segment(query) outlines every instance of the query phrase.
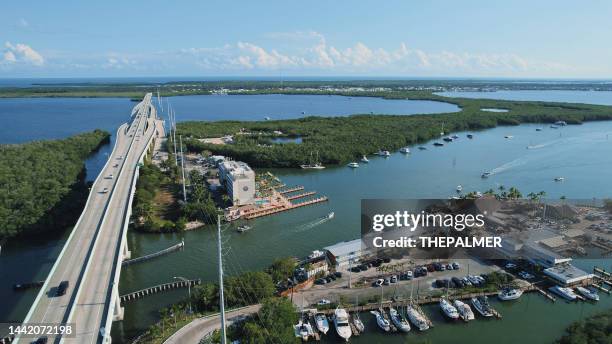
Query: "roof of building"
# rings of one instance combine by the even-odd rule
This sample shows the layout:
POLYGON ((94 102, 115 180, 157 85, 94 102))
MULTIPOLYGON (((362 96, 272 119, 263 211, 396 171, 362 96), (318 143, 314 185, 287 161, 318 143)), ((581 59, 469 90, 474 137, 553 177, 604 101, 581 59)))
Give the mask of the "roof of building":
POLYGON ((343 256, 353 253, 357 253, 361 252, 362 248, 362 243, 361 239, 356 239, 354 240, 341 242, 330 246, 324 247, 324 249, 336 257, 343 256))
POLYGON ((253 178, 254 172, 247 163, 239 161, 224 161, 219 166, 220 170, 225 170, 233 178, 231 179, 253 178))
POLYGON ((544 270, 544 273, 549 276, 556 280, 567 284, 570 283, 574 283, 587 278, 591 278, 593 275, 586 272, 570 264, 562 264, 552 267, 548 268, 544 270))
POLYGON ((557 237, 553 237, 545 239, 539 241, 539 243, 547 247, 552 248, 557 248, 562 246, 566 244, 567 243, 563 236, 555 236, 557 237))

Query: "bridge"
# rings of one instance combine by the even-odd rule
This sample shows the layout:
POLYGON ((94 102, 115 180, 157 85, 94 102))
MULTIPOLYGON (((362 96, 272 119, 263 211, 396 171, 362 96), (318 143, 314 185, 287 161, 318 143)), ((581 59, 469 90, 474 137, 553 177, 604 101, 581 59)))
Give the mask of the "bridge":
MULTIPOLYGON (((24 324, 74 324, 72 336, 63 335, 46 335, 49 343, 111 343, 110 331, 112 322, 123 318, 123 314, 118 287, 122 261, 130 258, 126 237, 136 183, 140 167, 148 153, 155 138, 164 136, 163 122, 157 118, 156 110, 152 103, 152 94, 148 93, 132 110, 130 120, 118 128, 115 144, 111 155, 93 184, 84 209, 25 318, 24 324), (63 280, 69 283, 64 295, 57 295, 58 287, 63 280)), ((16 337, 16 342, 30 342, 31 338, 16 337)))

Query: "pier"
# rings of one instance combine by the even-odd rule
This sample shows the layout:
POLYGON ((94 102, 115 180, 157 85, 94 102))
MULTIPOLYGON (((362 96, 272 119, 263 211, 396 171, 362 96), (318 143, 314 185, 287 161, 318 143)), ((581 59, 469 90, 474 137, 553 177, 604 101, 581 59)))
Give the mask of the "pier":
POLYGON ((309 191, 311 192, 306 192, 294 195, 287 197, 287 200, 293 200, 310 196, 316 194, 316 191, 309 191))
POLYGON ((137 300, 146 296, 155 294, 170 290, 181 288, 191 287, 202 284, 200 279, 195 279, 187 281, 180 280, 158 285, 130 293, 120 296, 120 300, 122 304, 124 304, 129 301, 137 300))
POLYGON ((155 258, 181 249, 185 246, 184 241, 184 240, 177 244, 157 252, 153 253, 143 256, 131 259, 125 260, 122 262, 122 266, 125 266, 137 263, 155 258))
POLYGON ((298 191, 300 191, 304 190, 304 186, 297 186, 282 190, 277 190, 279 194, 283 194, 282 195, 298 191))

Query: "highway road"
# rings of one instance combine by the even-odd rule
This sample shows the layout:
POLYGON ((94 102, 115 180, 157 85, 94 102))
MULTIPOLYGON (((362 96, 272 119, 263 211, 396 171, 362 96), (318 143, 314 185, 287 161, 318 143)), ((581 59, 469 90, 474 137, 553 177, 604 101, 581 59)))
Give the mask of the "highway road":
MULTIPOLYGON (((156 135, 157 123, 155 109, 151 104, 151 96, 149 93, 138 106, 130 124, 121 125, 117 132, 115 146, 108 161, 93 184, 86 206, 27 316, 24 322, 29 324, 44 323, 60 324, 65 323, 74 323, 76 330, 76 338, 48 336, 50 342, 85 343, 102 342, 103 338, 100 334, 100 328, 105 327, 112 316, 111 297, 115 279, 120 271, 122 255, 122 239, 127 212, 131 203, 130 190, 139 160, 152 136, 156 135), (64 296, 56 296, 56 290, 61 281, 69 281, 69 286, 64 296)), ((30 342, 24 338, 22 342, 30 342)))

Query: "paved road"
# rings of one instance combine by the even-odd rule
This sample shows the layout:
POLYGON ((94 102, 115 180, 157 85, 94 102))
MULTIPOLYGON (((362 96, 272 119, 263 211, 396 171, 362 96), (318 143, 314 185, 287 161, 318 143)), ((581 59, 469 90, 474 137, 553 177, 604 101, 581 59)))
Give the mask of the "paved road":
MULTIPOLYGON (((220 318, 219 314, 196 319, 191 322, 180 329, 165 341, 164 344, 197 344, 206 335, 221 328, 220 318)), ((241 319, 248 315, 258 312, 262 305, 257 304, 231 311, 226 312, 226 318, 227 326, 231 325, 233 322, 241 319)))
MULTIPOLYGON (((140 156, 145 149, 148 140, 155 132, 155 119, 148 117, 148 106, 140 106, 140 110, 133 117, 131 123, 122 125, 117 132, 115 147, 107 163, 94 183, 84 210, 72 233, 26 318, 26 323, 58 323, 75 322, 77 338, 68 341, 78 343, 93 343, 102 340, 98 329, 105 324, 109 306, 113 280, 117 265, 117 259, 120 252, 121 236, 131 183, 140 156), (64 296, 56 296, 57 286, 63 281, 69 281, 69 287, 64 296), (109 192, 102 192, 105 188, 109 192)), ((59 342, 59 337, 49 336, 49 342, 59 342)), ((150 103, 150 96, 146 96, 143 102, 150 103)))

